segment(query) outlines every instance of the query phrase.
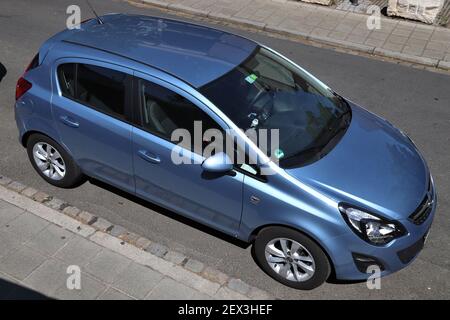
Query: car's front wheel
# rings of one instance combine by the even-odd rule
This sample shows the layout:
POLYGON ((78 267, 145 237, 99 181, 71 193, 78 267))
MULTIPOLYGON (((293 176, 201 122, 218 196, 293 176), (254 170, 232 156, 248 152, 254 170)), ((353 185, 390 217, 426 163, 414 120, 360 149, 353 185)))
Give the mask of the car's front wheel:
POLYGON ((311 239, 305 235, 292 229, 281 227, 269 227, 260 231, 254 243, 253 249, 255 258, 262 269, 274 279, 286 285, 297 289, 306 290, 314 289, 324 283, 330 275, 331 267, 328 258, 322 249, 311 239))
POLYGON ((82 180, 83 176, 80 169, 70 156, 57 142, 46 136, 41 134, 33 134, 28 138, 27 145, 27 150, 29 158, 34 168, 39 174, 44 179, 51 184, 58 187, 67 188, 73 187, 79 184, 82 180))

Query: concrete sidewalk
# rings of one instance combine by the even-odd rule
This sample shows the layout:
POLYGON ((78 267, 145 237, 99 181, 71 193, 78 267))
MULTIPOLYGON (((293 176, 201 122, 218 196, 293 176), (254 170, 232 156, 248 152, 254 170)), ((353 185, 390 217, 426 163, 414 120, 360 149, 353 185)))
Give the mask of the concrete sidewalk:
POLYGON ((168 251, 162 246, 131 234, 87 212, 82 212, 64 202, 4 177, 0 176, 0 299, 40 299, 44 298, 67 299, 159 299, 170 300, 185 299, 189 300, 230 299, 273 299, 270 295, 237 279, 233 279, 222 273, 199 262, 174 251, 168 251), (81 289, 76 287, 78 270, 81 289))
POLYGON ((248 26, 265 31, 298 36, 311 41, 315 41, 348 49, 443 69, 450 70, 450 29, 437 26, 430 26, 417 22, 381 17, 381 28, 376 30, 369 30, 367 26, 368 15, 352 12, 343 11, 318 5, 308 4, 291 0, 130 0, 134 2, 147 4, 175 11, 186 12, 191 14, 248 26))

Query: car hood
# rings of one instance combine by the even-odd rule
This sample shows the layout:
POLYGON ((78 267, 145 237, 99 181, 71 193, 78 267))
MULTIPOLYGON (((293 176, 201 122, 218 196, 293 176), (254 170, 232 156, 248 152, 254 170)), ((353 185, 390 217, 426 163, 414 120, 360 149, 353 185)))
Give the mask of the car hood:
POLYGON ((286 169, 288 173, 300 181, 314 188, 338 202, 344 202, 359 206, 393 219, 405 219, 417 208, 427 192, 429 173, 426 163, 412 142, 399 131, 383 119, 351 103, 352 113, 352 121, 346 133, 332 151, 316 162, 303 167, 286 169))

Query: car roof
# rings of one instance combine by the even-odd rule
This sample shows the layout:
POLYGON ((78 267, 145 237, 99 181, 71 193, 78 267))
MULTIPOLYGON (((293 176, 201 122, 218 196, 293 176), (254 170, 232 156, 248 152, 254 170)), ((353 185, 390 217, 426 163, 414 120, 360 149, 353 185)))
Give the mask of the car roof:
POLYGON ((202 86, 216 79, 230 71, 249 57, 259 45, 245 38, 223 31, 207 27, 176 20, 138 15, 122 14, 111 14, 102 17, 103 24, 98 23, 95 19, 83 24, 81 28, 72 30, 63 41, 94 48, 118 55, 155 67, 179 78, 197 88, 202 86))

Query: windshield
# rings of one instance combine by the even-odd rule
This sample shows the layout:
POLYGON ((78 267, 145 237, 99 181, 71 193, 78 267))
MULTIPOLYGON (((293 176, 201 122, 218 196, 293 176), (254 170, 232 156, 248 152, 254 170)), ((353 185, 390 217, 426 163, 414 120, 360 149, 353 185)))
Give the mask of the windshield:
POLYGON ((267 49, 260 47, 243 63, 228 73, 200 88, 201 92, 227 115, 237 126, 245 131, 250 128, 261 129, 279 129, 279 148, 275 152, 281 167, 297 167, 316 161, 328 153, 347 129, 351 115, 350 108, 346 101, 322 83, 306 72, 267 49))

